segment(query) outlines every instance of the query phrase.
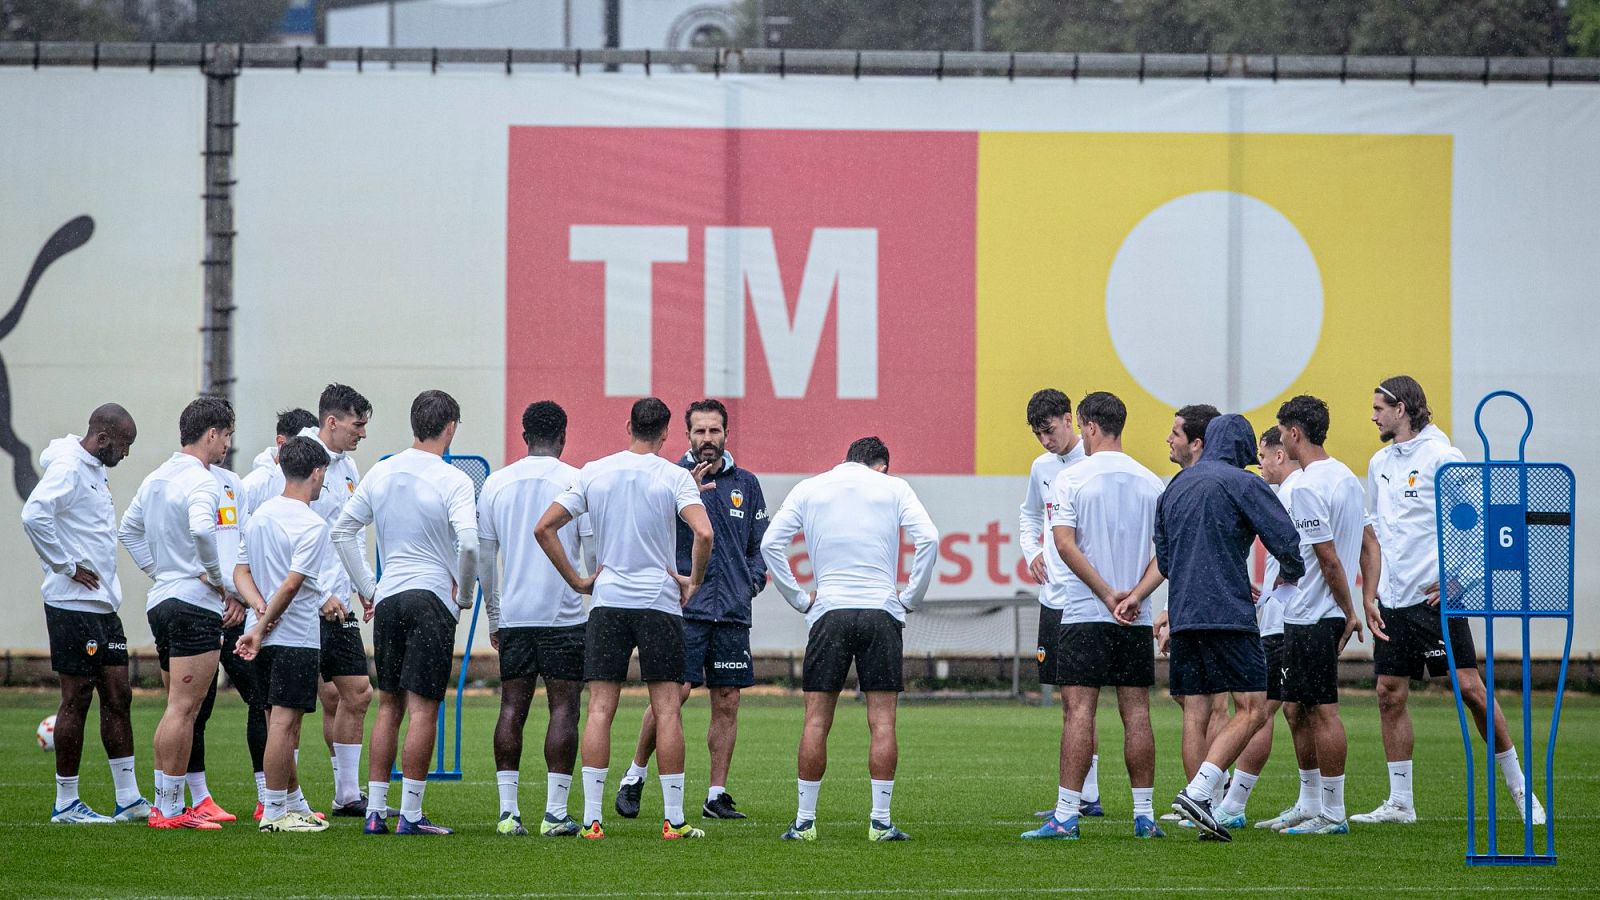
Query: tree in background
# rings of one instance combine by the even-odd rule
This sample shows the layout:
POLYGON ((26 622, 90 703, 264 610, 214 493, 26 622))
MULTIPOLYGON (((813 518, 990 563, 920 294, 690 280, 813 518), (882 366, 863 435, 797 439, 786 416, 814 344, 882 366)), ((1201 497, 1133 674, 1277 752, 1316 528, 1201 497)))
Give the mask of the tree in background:
POLYGON ((80 41, 265 42, 273 41, 288 6, 288 0, 0 0, 0 38, 11 40, 80 41))
POLYGON ((124 5, 120 0, 0 0, 0 39, 29 41, 132 40, 139 36, 139 30, 123 17, 124 5))
POLYGON ((1569 46, 1576 55, 1585 56, 1600 56, 1600 0, 1570 0, 1568 40, 1569 46))

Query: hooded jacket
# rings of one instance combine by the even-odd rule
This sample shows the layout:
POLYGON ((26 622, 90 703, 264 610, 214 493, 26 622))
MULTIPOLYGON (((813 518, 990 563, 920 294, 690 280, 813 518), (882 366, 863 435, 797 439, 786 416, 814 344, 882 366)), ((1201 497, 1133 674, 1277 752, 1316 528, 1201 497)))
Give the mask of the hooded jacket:
POLYGON ((1429 424, 1410 441, 1393 443, 1378 450, 1369 463, 1367 482, 1368 525, 1372 526, 1382 551, 1381 570, 1377 591, 1380 604, 1386 608, 1412 607, 1425 601, 1424 587, 1439 580, 1436 512, 1436 473, 1440 466, 1466 459, 1437 426, 1429 424))
POLYGON ((39 456, 44 475, 24 503, 22 525, 40 560, 45 575, 41 588, 45 604, 58 608, 91 613, 116 613, 123 599, 117 574, 117 518, 104 464, 82 448, 80 436, 70 435, 53 440, 39 456), (79 564, 92 571, 100 578, 100 588, 92 590, 70 579, 79 564))
MULTIPOLYGON (((736 467, 731 454, 724 452, 722 472, 704 479, 700 496, 712 526, 714 541, 704 583, 682 612, 685 619, 748 627, 752 624, 752 599, 766 586, 767 568, 759 548, 769 522, 761 484, 753 473, 736 467)), ((689 575, 692 569, 693 533, 680 519, 677 524, 676 556, 679 573, 689 575)), ((678 465, 691 470, 695 464, 692 454, 686 453, 678 465)))
POLYGON ((1254 431, 1241 415, 1223 415, 1208 424, 1201 459, 1174 477, 1158 502, 1154 536, 1159 571, 1169 580, 1168 610, 1173 633, 1200 629, 1254 632, 1258 629, 1247 561, 1254 538, 1260 537, 1268 552, 1279 561, 1281 578, 1296 583, 1304 573, 1297 529, 1266 481, 1244 469, 1258 462, 1254 431))

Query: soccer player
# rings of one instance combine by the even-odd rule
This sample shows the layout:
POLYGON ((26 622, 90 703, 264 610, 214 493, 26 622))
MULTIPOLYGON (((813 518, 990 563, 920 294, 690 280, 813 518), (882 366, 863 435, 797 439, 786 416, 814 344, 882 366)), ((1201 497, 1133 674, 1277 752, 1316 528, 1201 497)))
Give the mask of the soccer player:
POLYGON ((566 584, 577 593, 593 595, 584 650, 584 676, 591 694, 582 742, 584 808, 582 838, 604 839, 601 814, 609 765, 610 732, 631 655, 638 648, 640 673, 648 688, 650 714, 655 720, 658 763, 665 812, 662 839, 704 838, 705 832, 688 824, 684 814, 684 744, 681 709, 685 653, 682 611, 705 581, 714 533, 694 478, 710 468, 702 462, 694 474, 658 456, 672 418, 669 408, 655 397, 634 402, 628 424, 629 448, 585 465, 569 488, 557 496, 536 524, 534 536, 566 584), (587 513, 597 544, 597 573, 580 579, 559 536, 563 526, 587 513), (679 574, 675 563, 675 522, 681 518, 694 534, 689 575, 679 574))
POLYGON ((183 806, 183 795, 196 718, 216 675, 222 641, 225 590, 215 538, 222 495, 208 467, 221 463, 230 448, 235 419, 231 405, 220 397, 202 396, 188 404, 179 418, 180 450, 144 479, 122 520, 118 537, 132 559, 154 582, 148 596, 147 611, 167 692, 167 704, 154 735, 156 807, 147 820, 152 828, 216 830, 222 827, 183 806))
MULTIPOLYGON (((1438 607, 1439 600, 1435 476, 1440 465, 1465 459, 1432 420, 1423 387, 1410 376, 1400 375, 1382 381, 1374 393, 1372 419, 1382 440, 1391 443, 1374 454, 1368 469, 1367 493, 1369 518, 1363 541, 1363 595, 1366 617, 1375 639, 1374 658, 1384 748, 1388 762, 1390 794, 1374 811, 1350 817, 1357 823, 1411 823, 1416 821, 1412 782, 1413 733, 1407 705, 1411 679, 1449 676, 1438 607)), ((1477 653, 1470 628, 1464 620, 1453 619, 1449 635, 1463 702, 1473 714, 1480 734, 1485 734, 1490 703, 1495 717, 1496 760, 1519 813, 1525 815, 1525 779, 1503 711, 1484 684, 1477 668, 1477 653)), ((1532 801, 1535 824, 1544 824, 1545 812, 1536 796, 1532 801)))
MULTIPOLYGON (((234 579, 241 533, 248 520, 244 491, 239 477, 219 463, 209 467, 219 493, 215 538, 224 591, 223 642, 219 661, 247 706, 255 705, 256 688, 253 665, 236 654, 236 643, 244 628, 248 608, 241 602, 234 579)), ((211 794, 207 783, 205 730, 213 711, 217 692, 217 680, 215 675, 196 716, 185 782, 190 794, 189 808, 198 816, 220 823, 235 822, 237 817, 220 806, 211 794)), ((247 744, 255 754, 247 712, 247 744)), ((262 771, 258 759, 254 759, 256 773, 262 771)))
POLYGON ((106 470, 125 459, 138 434, 134 420, 122 406, 108 402, 92 411, 84 437, 71 435, 52 441, 39 458, 45 472, 24 503, 21 522, 43 568, 42 592, 53 668, 61 680, 61 697, 55 724, 56 799, 50 816, 53 823, 88 824, 147 819, 151 808, 138 789, 131 724, 127 642, 119 612, 122 594, 116 568, 116 515, 106 470), (114 814, 109 817, 95 812, 79 797, 79 771, 87 713, 97 691, 100 698, 100 730, 116 793, 114 814))
POLYGON ((1343 463, 1330 457, 1323 448, 1330 423, 1326 402, 1304 394, 1283 403, 1277 413, 1282 445, 1288 456, 1302 467, 1290 494, 1289 513, 1298 531, 1305 573, 1284 611, 1284 664, 1282 700, 1290 706, 1289 720, 1293 731, 1312 734, 1321 781, 1320 814, 1300 823, 1282 822, 1281 834, 1348 834, 1344 800, 1344 767, 1348 743, 1338 708, 1338 658, 1352 635, 1363 641, 1361 620, 1352 606, 1364 527, 1364 499, 1360 482, 1343 463))
POLYGON ((401 723, 409 718, 401 760, 403 794, 397 835, 449 835, 453 830, 433 824, 423 813, 422 804, 439 707, 444 698, 453 660, 456 627, 461 609, 470 609, 475 598, 478 539, 473 483, 467 475, 443 460, 459 425, 460 407, 453 397, 440 390, 420 392, 410 409, 413 446, 377 463, 346 501, 330 537, 358 596, 375 598, 374 651, 380 702, 368 754, 368 797, 364 833, 385 835, 390 774, 396 757, 401 723), (374 522, 383 554, 382 581, 376 583, 361 548, 360 532, 374 522))
MULTIPOLYGON (((726 406, 713 398, 692 402, 684 416, 689 447, 678 465, 693 471, 706 464, 697 485, 715 536, 705 581, 683 612, 686 654, 682 694, 685 703, 694 687, 708 686, 712 714, 707 737, 710 760, 710 785, 702 812, 704 818, 743 819, 726 787, 736 737, 740 690, 755 684, 750 651, 750 630, 753 598, 765 587, 767 575, 759 544, 769 521, 760 482, 749 470, 736 467, 726 447, 728 422, 726 406)), ((654 717, 647 713, 644 717, 637 750, 614 801, 619 815, 636 818, 649 758, 655 747, 654 717)), ((677 527, 677 571, 688 575, 692 565, 692 531, 681 521, 677 527)))
POLYGON ((1066 602, 1054 652, 1064 712, 1057 811, 1037 829, 1022 834, 1024 839, 1077 839, 1083 781, 1092 764, 1094 720, 1101 687, 1114 686, 1124 730, 1124 754, 1132 788, 1134 837, 1165 837, 1156 823, 1152 800, 1156 750, 1149 714, 1149 687, 1155 683, 1151 613, 1142 602, 1148 595, 1128 600, 1153 562, 1152 537, 1156 506, 1164 486, 1158 477, 1122 452, 1121 436, 1127 417, 1126 405, 1113 394, 1098 392, 1087 395, 1077 406, 1077 419, 1088 457, 1056 478, 1049 518, 1053 542, 1071 575, 1063 584, 1066 602))
POLYGON ((251 470, 243 476, 242 480, 245 490, 245 504, 248 510, 252 510, 281 492, 281 476, 277 472, 279 451, 287 440, 300 434, 304 429, 317 427, 317 417, 307 410, 296 408, 278 412, 275 425, 275 444, 263 449, 253 460, 251 470), (273 483, 275 479, 278 483, 275 491, 273 483))
POLYGON ((1247 566, 1253 540, 1256 536, 1279 561, 1285 581, 1298 581, 1303 572, 1295 527, 1267 484, 1243 468, 1257 462, 1255 437, 1248 422, 1239 415, 1215 417, 1207 427, 1202 455, 1172 480, 1158 503, 1154 537, 1159 574, 1169 580, 1171 694, 1184 697, 1184 736, 1186 743, 1207 730, 1216 694, 1231 694, 1236 710, 1206 747, 1204 759, 1186 788, 1175 798, 1172 808, 1214 839, 1232 840, 1228 830, 1217 823, 1211 809, 1225 772, 1266 719, 1266 668, 1247 566))
POLYGON ((889 449, 876 437, 864 437, 850 444, 843 464, 794 486, 763 539, 762 549, 777 590, 792 607, 805 614, 810 628, 802 675, 806 706, 798 759, 798 812, 782 839, 816 841, 816 804, 827 762, 827 740, 839 694, 853 662, 865 699, 870 736, 869 769, 871 788, 870 841, 905 841, 911 837, 892 823, 891 806, 898 755, 895 725, 898 694, 903 688, 902 632, 906 613, 919 607, 929 586, 937 559, 938 532, 920 501, 906 481, 889 476, 889 449), (802 591, 791 568, 787 552, 791 539, 802 529, 815 576, 816 592, 802 591), (915 549, 907 588, 896 590, 902 528, 915 549))
MULTIPOLYGON (((1019 511, 1019 545, 1033 579, 1039 586, 1040 612, 1036 655, 1041 685, 1056 685, 1057 636, 1065 603, 1065 584, 1069 574, 1051 540, 1044 540, 1045 522, 1055 483, 1066 469, 1085 459, 1085 448, 1073 428, 1072 404, 1064 393, 1054 388, 1038 390, 1029 400, 1026 411, 1028 425, 1044 450, 1031 464, 1027 489, 1019 511)), ((1099 800, 1097 772, 1098 754, 1094 754, 1081 791, 1083 801, 1079 816, 1104 816, 1099 800)), ((1054 808, 1036 813, 1040 818, 1054 816, 1054 808)), ((1096 743, 1091 721, 1091 741, 1096 743)))
MULTIPOLYGON (((1247 803, 1272 750, 1275 715, 1283 708, 1282 689, 1284 663, 1284 609, 1293 601, 1298 586, 1279 582, 1280 563, 1269 555, 1265 563, 1262 592, 1257 605, 1257 617, 1267 664, 1267 697, 1268 717, 1239 758, 1230 787, 1216 811, 1220 824, 1230 829, 1244 827, 1247 803)), ((1256 823, 1256 828, 1286 827, 1314 816, 1321 808, 1321 781, 1312 737, 1307 730, 1291 728, 1299 773, 1300 793, 1295 805, 1271 819, 1256 823)), ((1262 433, 1259 444, 1260 466, 1264 481, 1276 488, 1277 496, 1287 511, 1292 490, 1300 475, 1300 467, 1283 449, 1280 427, 1273 425, 1262 433)))
POLYGON ((263 503, 247 522, 235 578, 242 597, 253 608, 263 609, 256 623, 237 641, 238 656, 254 664, 265 687, 266 702, 271 706, 266 762, 265 808, 258 828, 264 832, 321 832, 329 826, 310 812, 298 783, 295 760, 303 714, 316 708, 320 662, 320 614, 327 592, 317 582, 332 572, 328 524, 309 505, 321 493, 330 457, 318 442, 308 437, 294 437, 282 446, 278 461, 285 481, 284 493, 263 503))
MULTIPOLYGON (((539 828, 542 836, 574 836, 581 826, 569 816, 567 803, 577 751, 586 613, 580 595, 568 586, 528 536, 556 496, 573 483, 579 471, 559 459, 565 444, 567 417, 561 406, 549 400, 529 404, 521 418, 528 456, 490 475, 483 488, 478 507, 479 572, 489 623, 491 645, 500 653, 500 712, 493 739, 500 810, 497 832, 509 835, 526 835, 518 805, 519 772, 524 729, 539 677, 544 677, 549 715, 543 746, 547 777, 545 811, 539 828), (504 550, 504 579, 500 576, 499 555, 504 550)), ((582 550, 588 572, 594 572, 592 532, 586 515, 560 529, 557 536, 569 561, 576 567, 582 550)))

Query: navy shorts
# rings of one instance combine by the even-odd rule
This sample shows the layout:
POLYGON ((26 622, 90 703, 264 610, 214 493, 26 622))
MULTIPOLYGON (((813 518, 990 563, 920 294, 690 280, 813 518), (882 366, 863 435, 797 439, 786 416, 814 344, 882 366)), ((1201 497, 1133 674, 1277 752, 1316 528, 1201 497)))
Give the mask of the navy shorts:
POLYGON ((740 625, 684 619, 685 660, 683 682, 694 686, 745 688, 755 685, 751 656, 749 628, 740 625))
POLYGON ((1194 629, 1172 634, 1170 642, 1170 693, 1175 696, 1265 692, 1267 688, 1266 658, 1260 636, 1256 632, 1207 629, 1194 629))

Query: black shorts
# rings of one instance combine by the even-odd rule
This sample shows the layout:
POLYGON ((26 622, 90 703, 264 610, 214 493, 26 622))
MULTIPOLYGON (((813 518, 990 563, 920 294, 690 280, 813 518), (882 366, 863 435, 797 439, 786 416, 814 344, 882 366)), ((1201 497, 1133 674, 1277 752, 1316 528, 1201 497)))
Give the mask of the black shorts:
POLYGON ((1325 618, 1311 625, 1285 624, 1282 701, 1310 705, 1336 704, 1338 700, 1338 661, 1345 622, 1344 618, 1325 618))
POLYGON ((220 664, 234 688, 249 707, 265 709, 268 705, 265 693, 265 683, 259 676, 259 659, 245 660, 236 655, 236 646, 245 629, 242 622, 223 631, 223 645, 220 664))
POLYGON ((520 678, 536 678, 542 676, 547 680, 582 681, 583 675, 586 625, 579 624, 574 626, 523 627, 503 627, 498 631, 500 678, 504 681, 520 678))
POLYGON ((851 664, 855 664, 859 691, 868 692, 898 692, 904 689, 903 664, 903 624, 886 611, 866 609, 837 609, 825 613, 810 629, 803 665, 802 686, 805 692, 838 693, 843 689, 851 664))
POLYGON ((679 681, 683 675, 685 652, 683 619, 679 616, 652 609, 626 609, 611 607, 592 607, 585 634, 583 676, 585 681, 622 682, 627 680, 630 660, 634 650, 638 649, 641 679, 645 682, 679 681))
POLYGON ((1036 658, 1038 665, 1038 679, 1042 685, 1055 685, 1061 683, 1058 678, 1058 642, 1062 610, 1040 605, 1036 658))
POLYGON ((318 697, 320 660, 320 651, 314 648, 280 645, 262 647, 256 661, 264 688, 264 695, 269 706, 296 709, 309 713, 315 711, 318 697))
POLYGON ((1267 671, 1267 696, 1269 700, 1283 701, 1282 688, 1285 669, 1284 654, 1284 636, 1280 634, 1262 636, 1262 643, 1266 659, 1267 671))
POLYGON ((1170 640, 1170 693, 1175 696, 1262 692, 1266 690, 1266 660, 1259 634, 1255 632, 1211 629, 1194 629, 1172 634, 1170 640))
POLYGON ((685 663, 682 681, 693 686, 724 687, 743 688, 753 686, 755 681, 750 650, 750 632, 747 626, 684 619, 685 647, 685 663))
POLYGON ((175 598, 168 598, 147 612, 147 616, 155 642, 161 671, 169 671, 169 659, 196 656, 219 651, 223 643, 221 614, 175 598))
POLYGON ((378 603, 374 621, 374 650, 378 690, 391 693, 410 692, 438 702, 444 699, 453 663, 456 621, 437 596, 427 590, 407 590, 384 598, 378 603))
MULTIPOLYGON (((1438 609, 1423 604, 1400 608, 1379 607, 1389 640, 1375 640, 1373 652, 1376 675, 1400 676, 1415 679, 1445 677, 1449 675, 1449 657, 1446 652, 1438 609)), ((1449 628, 1451 650, 1457 669, 1477 669, 1477 653, 1471 629, 1467 620, 1456 618, 1451 620, 1449 628)))
MULTIPOLYGON (((359 619, 348 611, 342 621, 333 622, 319 616, 320 630, 320 677, 323 682, 330 682, 336 677, 351 676, 368 677, 368 662, 361 634, 359 619)), ((452 628, 451 635, 452 646, 454 633, 452 628)))
POLYGON ((46 605, 45 614, 51 653, 51 670, 65 676, 96 677, 101 669, 109 667, 127 667, 129 663, 127 641, 120 617, 114 613, 95 613, 62 609, 46 605))
POLYGON ((1152 626, 1129 626, 1103 622, 1063 623, 1058 631, 1057 650, 1057 685, 1091 687, 1151 687, 1154 683, 1154 653, 1152 626))

